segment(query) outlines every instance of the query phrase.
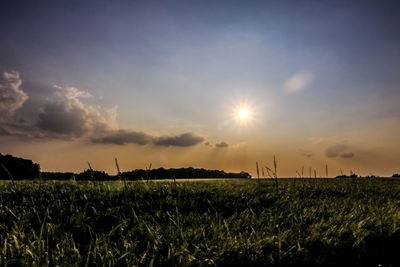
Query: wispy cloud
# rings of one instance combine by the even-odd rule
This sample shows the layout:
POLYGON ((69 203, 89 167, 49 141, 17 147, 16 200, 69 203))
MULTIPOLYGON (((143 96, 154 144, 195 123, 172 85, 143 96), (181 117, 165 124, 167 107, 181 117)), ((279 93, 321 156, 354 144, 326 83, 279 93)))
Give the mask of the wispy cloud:
POLYGON ((301 155, 305 157, 310 158, 314 155, 313 154, 302 149, 300 149, 298 150, 301 155))
POLYGON ((285 83, 284 86, 284 90, 289 93, 295 93, 299 92, 303 90, 313 81, 314 77, 312 73, 307 71, 302 71, 304 72, 299 72, 290 77, 285 83))
POLYGON ((347 145, 343 144, 336 144, 332 146, 327 148, 325 152, 325 153, 327 157, 332 158, 339 156, 340 153, 347 149, 347 145))
POLYGON ((352 152, 344 152, 346 153, 342 153, 340 156, 341 158, 345 158, 345 159, 349 158, 353 158, 354 157, 354 153, 352 152))
POLYGON ((335 158, 340 156, 341 158, 346 159, 352 158, 354 157, 354 153, 350 151, 348 151, 349 149, 348 145, 344 144, 336 144, 332 146, 327 148, 325 152, 326 156, 329 158, 335 158))
POLYGON ((229 146, 226 142, 222 141, 223 142, 218 143, 215 145, 217 149, 218 148, 227 148, 229 146))
POLYGON ((243 141, 240 142, 235 144, 230 145, 231 148, 240 149, 241 149, 247 146, 247 142, 243 141))

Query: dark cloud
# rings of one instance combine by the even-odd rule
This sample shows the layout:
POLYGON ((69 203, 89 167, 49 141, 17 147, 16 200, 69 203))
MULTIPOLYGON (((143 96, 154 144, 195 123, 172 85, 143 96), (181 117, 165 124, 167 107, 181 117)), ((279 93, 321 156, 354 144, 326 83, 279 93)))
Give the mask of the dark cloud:
POLYGON ((35 127, 30 124, 23 122, 19 121, 21 122, 1 122, 0 125, 0 136, 11 136, 23 138, 29 138, 34 137, 39 138, 44 137, 42 133, 35 127))
POLYGON ((182 147, 193 146, 198 144, 204 141, 204 137, 197 136, 192 133, 185 133, 175 136, 163 136, 156 138, 153 139, 153 143, 156 145, 161 146, 177 146, 182 147))
POLYGON ((118 130, 104 133, 101 137, 92 138, 91 141, 98 144, 108 144, 123 145, 131 143, 139 145, 145 145, 151 143, 158 146, 178 146, 182 147, 193 146, 204 141, 204 137, 197 136, 191 133, 185 133, 180 135, 174 136, 168 136, 154 137, 148 134, 142 132, 138 132, 125 130, 118 130))
POLYGON ((21 108, 29 97, 21 88, 22 80, 21 80, 18 72, 13 71, 11 72, 4 72, 0 79, 0 135, 3 136, 19 136, 19 137, 36 136, 38 132, 33 127, 20 118, 15 117, 15 112, 21 108))
POLYGON ((326 152, 326 156, 330 158, 340 157, 346 159, 352 158, 354 157, 354 153, 350 151, 349 150, 348 146, 344 144, 337 144, 335 145, 330 147, 324 152, 326 152))
POLYGON ((51 133, 70 136, 81 136, 85 133, 87 129, 86 122, 86 115, 83 109, 75 108, 77 107, 68 109, 63 103, 49 103, 44 106, 39 114, 39 118, 36 125, 40 130, 51 133))
POLYGON ((105 109, 100 106, 92 104, 85 100, 92 97, 89 93, 72 87, 66 87, 54 86, 52 93, 44 102, 37 103, 36 112, 30 116, 18 119, 13 116, 15 111, 20 108, 29 96, 20 88, 21 84, 21 80, 17 72, 13 72, 9 73, 5 72, 0 80, 0 135, 5 136, 11 136, 25 138, 32 137, 37 138, 62 139, 67 140, 77 138, 86 138, 91 137, 90 142, 100 144, 112 144, 116 145, 135 144, 140 145, 153 144, 159 146, 177 146, 184 147, 193 146, 204 141, 204 138, 191 133, 184 133, 179 135, 155 137, 145 133, 129 130, 119 129, 116 120, 117 108, 105 109))
POLYGON ((85 103, 83 99, 92 97, 89 93, 77 89, 72 87, 68 87, 64 88, 56 86, 54 88, 54 93, 50 99, 41 107, 38 115, 38 119, 35 125, 43 134, 52 137, 72 138, 105 131, 113 128, 113 124, 115 124, 116 109, 106 110, 98 106, 85 103))
POLYGON ((348 159, 349 158, 353 158, 354 157, 354 153, 350 152, 347 152, 343 153, 339 156, 342 158, 348 159))
POLYGON ((197 136, 191 133, 185 133, 180 135, 174 136, 168 136, 154 137, 148 134, 142 132, 138 132, 125 130, 117 130, 119 131, 106 132, 102 137, 92 138, 91 141, 98 144, 108 144, 123 145, 131 143, 139 145, 145 145, 151 143, 158 146, 178 146, 182 147, 193 146, 204 141, 204 137, 197 136))
POLYGON ((6 128, 4 128, 1 124, 0 129, 0 136, 6 136, 10 135, 6 128))
POLYGON ((28 98, 28 96, 21 88, 22 81, 21 80, 18 72, 13 71, 9 73, 4 71, 2 78, 0 78, 0 120, 10 120, 13 116, 16 110, 18 110, 25 102, 28 98))
POLYGON ((226 142, 222 141, 223 142, 217 143, 216 146, 215 144, 216 148, 225 148, 229 146, 226 142))
POLYGON ((117 130, 119 131, 112 132, 110 133, 106 136, 99 138, 94 138, 90 141, 94 142, 92 143, 107 144, 124 145, 130 143, 141 145, 145 145, 151 142, 153 138, 149 135, 141 132, 128 131, 122 130, 117 130))
POLYGON ((347 149, 347 145, 343 144, 336 144, 326 149, 325 153, 327 157, 332 158, 339 156, 340 154, 341 153, 347 149))
POLYGON ((7 82, 2 81, 0 90, 5 96, 1 97, 4 103, 1 102, 0 109, 9 109, 8 115, 9 119, 0 119, 1 135, 24 137, 56 138, 65 139, 70 139, 105 131, 113 128, 116 120, 116 108, 108 110, 95 105, 84 102, 84 99, 92 97, 89 93, 70 87, 63 88, 55 85, 52 93, 44 102, 38 103, 35 114, 18 119, 10 116, 28 97, 23 91, 19 89, 21 84, 18 73, 5 73, 4 77, 7 82))

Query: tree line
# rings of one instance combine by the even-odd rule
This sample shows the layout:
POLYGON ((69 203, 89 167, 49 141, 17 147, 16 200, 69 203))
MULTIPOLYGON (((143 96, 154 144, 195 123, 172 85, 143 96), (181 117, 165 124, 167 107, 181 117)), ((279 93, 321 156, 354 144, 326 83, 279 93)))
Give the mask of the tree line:
POLYGON ((71 179, 80 180, 97 180, 99 181, 125 179, 123 180, 143 180, 166 179, 193 178, 251 178, 250 174, 246 172, 234 173, 226 172, 222 170, 208 170, 201 168, 175 168, 167 169, 163 168, 153 169, 138 169, 120 173, 117 175, 110 175, 103 171, 94 170, 90 168, 79 173, 67 172, 40 172, 40 165, 31 161, 31 160, 15 157, 11 155, 4 155, 0 154, 0 180, 31 180, 35 179, 52 180, 67 180, 71 179))
MULTIPOLYGON (((67 172, 41 172, 39 164, 35 163, 31 160, 15 157, 11 155, 2 155, 0 152, 0 180, 31 180, 35 179, 52 180, 67 180, 71 179, 80 180, 96 180, 100 181, 125 179, 123 180, 144 180, 167 179, 173 179, 190 178, 194 179, 199 178, 251 178, 250 174, 246 172, 235 173, 227 172, 220 170, 209 170, 202 168, 195 168, 191 167, 185 168, 173 168, 167 169, 163 168, 153 169, 149 168, 143 169, 137 169, 125 172, 119 172, 118 175, 110 175, 103 171, 94 170, 90 168, 79 173, 67 172)), ((350 175, 340 175, 335 178, 358 178, 359 176, 353 173, 350 175)), ((391 176, 394 177, 399 178, 400 174, 396 173, 391 176)), ((378 178, 375 176, 367 176, 371 178, 378 178)))
POLYGON ((208 170, 201 168, 194 168, 190 167, 188 168, 174 168, 168 169, 162 168, 147 170, 141 169, 137 169, 130 171, 121 173, 117 175, 110 175, 103 171, 97 171, 88 169, 80 173, 75 173, 69 172, 65 173, 55 172, 42 172, 41 175, 42 179, 47 180, 67 180, 71 179, 78 180, 94 180, 98 181, 113 180, 120 180, 120 179, 133 181, 134 180, 145 180, 168 179, 176 179, 189 178, 194 179, 199 178, 252 178, 247 172, 231 173, 220 170, 208 170))

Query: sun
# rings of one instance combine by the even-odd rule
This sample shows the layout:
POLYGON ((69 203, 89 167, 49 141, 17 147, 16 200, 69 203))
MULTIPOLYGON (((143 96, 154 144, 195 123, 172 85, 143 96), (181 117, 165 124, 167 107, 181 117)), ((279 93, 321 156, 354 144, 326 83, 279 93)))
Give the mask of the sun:
POLYGON ((242 129, 248 129, 254 127, 259 115, 259 111, 256 102, 248 100, 247 98, 242 96, 241 98, 237 97, 236 102, 234 98, 232 101, 227 107, 229 106, 230 119, 226 123, 227 125, 231 123, 235 125, 240 127, 238 129, 244 130, 242 129))
POLYGON ((234 113, 235 120, 240 124, 242 125, 246 125, 252 121, 253 114, 252 110, 249 106, 245 105, 241 105, 241 106, 236 107, 234 113))
POLYGON ((249 119, 250 111, 246 108, 241 108, 240 110, 239 108, 237 115, 239 119, 244 121, 245 120, 249 119))

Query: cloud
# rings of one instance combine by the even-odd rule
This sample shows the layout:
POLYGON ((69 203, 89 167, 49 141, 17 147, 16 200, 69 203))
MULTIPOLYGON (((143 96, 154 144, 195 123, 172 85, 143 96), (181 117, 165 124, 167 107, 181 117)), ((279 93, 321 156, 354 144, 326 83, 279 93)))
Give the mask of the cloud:
POLYGON ((25 138, 35 137, 38 138, 43 137, 43 136, 37 128, 26 122, 20 121, 16 122, 12 121, 6 122, 1 122, 0 120, 0 136, 11 136, 25 138))
POLYGON ((24 102, 28 99, 28 95, 21 89, 21 81, 18 72, 5 72, 0 80, 0 136, 11 136, 23 138, 41 138, 69 140, 78 138, 90 140, 92 143, 121 145, 130 144, 144 145, 149 144, 153 144, 157 146, 172 146, 187 147, 196 145, 204 141, 204 138, 191 133, 185 133, 177 135, 156 137, 139 131, 118 128, 117 120, 117 107, 107 109, 98 105, 92 104, 92 95, 85 91, 72 87, 53 86, 52 94, 46 99, 39 103, 36 109, 37 111, 28 118, 20 118, 17 120, 14 116, 14 112, 22 106, 24 102))
POLYGON ((88 92, 82 91, 72 87, 64 87, 54 86, 54 93, 39 110, 38 119, 35 125, 40 131, 50 136, 71 137, 79 137, 89 133, 94 133, 100 131, 110 130, 116 126, 116 107, 107 110, 98 106, 84 102, 84 100, 92 97, 88 92))
POLYGON ((229 146, 226 142, 222 141, 223 142, 217 143, 216 146, 215 144, 216 148, 225 148, 229 146))
POLYGON ((352 158, 354 157, 354 153, 350 151, 348 151, 348 146, 344 144, 337 144, 335 145, 330 147, 326 149, 325 153, 327 157, 332 158, 334 158, 340 156, 340 157, 345 159, 352 158))
POLYGON ((204 141, 204 138, 193 134, 194 133, 186 133, 175 136, 163 136, 156 138, 153 139, 153 144, 160 146, 178 146, 182 147, 193 146, 198 144, 204 141))
POLYGON ((102 137, 91 138, 91 142, 99 144, 108 144, 123 145, 131 143, 133 144, 142 145, 150 144, 151 143, 157 146, 177 146, 182 147, 193 146, 204 141, 204 137, 197 136, 191 133, 186 133, 175 136, 168 136, 154 137, 148 134, 142 132, 138 132, 125 130, 116 130, 118 131, 105 132, 102 137))
POLYGON ((247 142, 243 141, 240 142, 229 146, 232 148, 239 149, 243 148, 247 146, 247 142))
POLYGON ((0 80, 0 120, 9 120, 13 118, 14 114, 25 102, 28 98, 28 95, 23 91, 21 87, 22 81, 20 78, 19 73, 15 71, 9 72, 4 72, 0 80))
POLYGON ((124 145, 130 143, 131 143, 139 145, 145 145, 151 142, 153 138, 150 135, 140 132, 121 130, 111 132, 107 135, 100 138, 93 138, 91 141, 94 143, 103 144, 107 144, 124 145))
POLYGON ((289 93, 296 93, 303 90, 311 83, 314 78, 312 73, 310 72, 304 71, 295 74, 286 81, 284 85, 284 90, 289 93))
POLYGON ((326 149, 325 153, 327 157, 332 158, 339 156, 340 153, 347 149, 347 145, 343 144, 336 144, 326 149))
POLYGON ((339 156, 342 158, 348 159, 349 158, 353 158, 354 157, 354 153, 350 152, 345 152, 347 153, 343 153, 339 156))
POLYGON ((110 144, 121 145, 130 144, 145 145, 151 143, 160 146, 192 146, 202 142, 205 138, 189 133, 185 133, 180 135, 155 137, 142 132, 124 129, 119 129, 116 120, 116 107, 108 110, 92 104, 88 104, 85 100, 93 97, 87 92, 71 87, 64 87, 55 86, 55 92, 53 97, 41 108, 36 126, 42 131, 51 136, 64 137, 71 137, 92 136, 91 141, 98 144, 110 144))
POLYGON ((0 121, 0 135, 24 137, 70 139, 110 131, 118 127, 116 121, 117 111, 116 107, 106 109, 96 105, 88 103, 86 100, 92 97, 88 92, 71 87, 66 87, 54 86, 52 94, 37 106, 37 113, 34 114, 27 120, 23 118, 18 120, 12 117, 13 114, 17 108, 21 107, 23 103, 29 97, 20 89, 21 81, 17 72, 10 73, 5 73, 3 81, 0 86, 2 96, 1 100, 5 99, 0 105, 2 119, 0 121), (3 109, 8 109, 7 120, 5 120, 3 109), (10 97, 4 97, 5 95, 10 97))
POLYGON ((314 155, 313 154, 305 151, 303 149, 299 149, 300 154, 305 157, 310 158, 314 155))
POLYGON ((86 124, 86 115, 84 110, 78 108, 74 108, 68 109, 61 103, 49 103, 44 106, 39 114, 39 119, 36 125, 38 128, 44 131, 56 134, 81 136, 85 133, 87 129, 86 124))

